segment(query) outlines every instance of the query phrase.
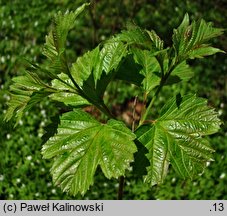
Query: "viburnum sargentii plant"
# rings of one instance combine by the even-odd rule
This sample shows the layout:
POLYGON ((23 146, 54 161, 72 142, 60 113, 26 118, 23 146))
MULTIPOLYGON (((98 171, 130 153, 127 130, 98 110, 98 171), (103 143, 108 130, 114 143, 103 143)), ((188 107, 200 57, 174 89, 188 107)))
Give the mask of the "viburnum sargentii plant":
POLYGON ((190 22, 187 13, 178 28, 173 30, 172 47, 164 47, 164 41, 153 31, 143 30, 137 26, 132 25, 127 29, 100 44, 92 50, 77 58, 73 64, 68 63, 66 52, 66 42, 69 31, 73 29, 78 17, 88 4, 84 4, 73 12, 57 13, 54 19, 52 29, 46 37, 43 53, 47 58, 46 64, 32 64, 27 70, 25 75, 13 78, 14 83, 10 87, 11 97, 5 117, 6 122, 14 116, 18 122, 26 111, 46 97, 51 100, 63 103, 69 107, 69 111, 61 115, 56 133, 46 141, 42 148, 43 158, 53 160, 51 171, 55 185, 60 186, 62 190, 74 195, 78 193, 84 194, 93 183, 93 179, 98 165, 107 178, 120 178, 119 198, 122 198, 122 188, 125 171, 133 167, 134 172, 141 176, 145 182, 151 185, 160 184, 164 181, 170 165, 182 178, 190 178, 201 173, 212 158, 213 150, 205 136, 218 132, 221 123, 215 110, 208 106, 206 99, 198 97, 192 94, 184 95, 176 94, 160 110, 158 119, 150 119, 150 114, 163 86, 188 81, 194 74, 187 63, 189 59, 201 58, 222 51, 209 45, 209 40, 223 34, 223 29, 216 28, 203 20, 190 22), (111 104, 104 103, 104 94, 109 83, 117 80, 121 80, 137 85, 144 97, 144 104, 139 123, 129 129, 126 125, 110 112, 111 104), (105 115, 107 120, 101 122, 90 114, 84 111, 84 107, 93 105, 105 115), (47 77, 47 82, 43 82, 43 76, 47 77), (151 102, 147 98, 152 98, 151 102))

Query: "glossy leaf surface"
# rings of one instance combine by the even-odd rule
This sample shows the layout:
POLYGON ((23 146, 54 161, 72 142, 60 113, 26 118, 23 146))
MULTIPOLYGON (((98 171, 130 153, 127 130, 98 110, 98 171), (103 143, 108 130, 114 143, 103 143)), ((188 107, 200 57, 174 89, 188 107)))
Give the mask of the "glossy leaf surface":
POLYGON ((97 106, 103 105, 103 95, 105 91, 107 86, 112 79, 116 75, 116 70, 121 62, 122 58, 126 55, 126 46, 121 42, 117 42, 114 40, 110 40, 101 48, 98 46, 93 50, 86 53, 81 57, 79 57, 75 63, 74 62, 70 71, 73 78, 82 90, 83 94, 82 96, 92 103, 97 106))
POLYGON ((49 34, 46 37, 46 42, 44 46, 43 54, 49 59, 50 62, 49 69, 46 71, 53 74, 65 73, 68 74, 68 67, 65 52, 65 48, 67 36, 69 32, 74 26, 76 19, 83 11, 88 4, 83 4, 83 5, 73 12, 71 12, 67 11, 66 13, 58 12, 55 16, 53 22, 53 27, 49 34))
POLYGON ((135 139, 135 135, 121 122, 112 119, 107 122, 107 124, 102 124, 86 113, 80 110, 74 110, 63 115, 60 120, 60 124, 58 127, 57 134, 48 140, 43 147, 42 152, 45 158, 55 158, 51 171, 53 176, 53 180, 56 185, 60 185, 62 189, 74 195, 79 192, 83 194, 88 190, 89 186, 93 184, 93 177, 99 164, 104 174, 108 178, 112 177, 116 178, 124 174, 125 170, 129 168, 129 163, 133 161, 133 155, 136 151, 136 147, 133 141, 135 139))
MULTIPOLYGON (((51 171, 55 185, 60 186, 62 190, 74 195, 78 193, 84 194, 93 183, 93 179, 98 165, 107 178, 117 178, 125 174, 125 170, 129 168, 133 161, 133 170, 137 177, 145 176, 145 181, 152 185, 163 183, 170 165, 184 178, 191 178, 195 175, 202 172, 207 161, 211 160, 213 151, 205 137, 218 131, 220 122, 215 111, 207 105, 206 100, 192 95, 182 97, 178 95, 166 103, 160 112, 160 117, 155 120, 147 119, 151 107, 156 104, 156 99, 164 86, 182 81, 187 81, 194 75, 187 63, 187 59, 200 58, 222 51, 209 45, 209 40, 223 33, 223 29, 212 28, 211 23, 207 23, 203 20, 190 23, 187 13, 180 26, 174 30, 172 47, 164 47, 164 42, 155 31, 143 30, 137 26, 129 25, 127 29, 100 44, 92 50, 85 53, 76 59, 74 63, 68 62, 66 54, 66 44, 69 31, 74 27, 77 18, 88 4, 84 4, 73 12, 59 13, 54 17, 52 28, 46 38, 43 53, 48 59, 40 65, 31 63, 28 74, 13 79, 14 83, 10 87, 11 98, 8 103, 9 107, 5 116, 5 120, 10 120, 14 115, 18 122, 24 113, 45 97, 63 103, 71 109, 93 104, 101 112, 100 119, 106 115, 102 120, 105 124, 98 121, 89 114, 78 109, 65 113, 48 127, 43 138, 45 143, 42 150, 43 156, 48 159, 53 159, 53 165, 51 171), (144 94, 144 101, 139 109, 140 118, 139 127, 134 134, 122 122, 113 119, 121 117, 117 110, 115 117, 107 106, 119 107, 109 101, 109 105, 104 103, 105 92, 108 85, 113 79, 119 79, 139 86, 144 94), (151 102, 146 101, 153 95, 151 102), (153 90, 157 91, 149 95, 153 90)), ((131 117, 137 122, 136 105, 131 117)))
POLYGON ((53 100, 57 101, 62 102, 66 105, 69 105, 75 107, 87 105, 91 104, 87 101, 87 100, 78 94, 77 90, 74 86, 71 80, 66 74, 63 73, 58 75, 59 79, 54 79, 52 82, 52 86, 55 90, 56 88, 56 92, 52 93, 49 97, 53 100))
POLYGON ((143 89, 147 92, 150 92, 152 89, 160 84, 161 77, 160 70, 160 66, 157 60, 151 52, 147 50, 135 49, 133 49, 133 52, 135 60, 136 63, 142 66, 142 68, 140 72, 140 74, 144 76, 144 78, 142 82, 143 89))
POLYGON ((175 83, 177 83, 181 81, 186 81, 190 80, 193 76, 194 74, 192 70, 188 64, 187 65, 186 61, 184 61, 182 62, 175 67, 170 76, 168 79, 166 84, 169 85, 175 83))
POLYGON ((162 183, 168 171, 169 164, 171 164, 176 171, 178 173, 184 178, 191 178, 196 174, 201 173, 205 167, 207 161, 211 160, 213 150, 204 136, 212 134, 218 131, 220 123, 217 113, 212 108, 208 107, 205 99, 197 97, 193 95, 189 95, 182 98, 178 96, 167 102, 160 112, 160 117, 151 124, 139 128, 137 133, 139 134, 138 140, 144 145, 145 145, 149 152, 147 157, 151 164, 147 168, 148 173, 144 180, 152 185, 162 183))
POLYGON ((131 24, 127 26, 127 30, 123 30, 120 34, 116 35, 116 37, 115 37, 117 41, 121 41, 125 43, 130 46, 139 46, 144 49, 151 49, 152 47, 152 42, 147 32, 143 30, 139 27, 131 24))
POLYGON ((75 63, 73 63, 71 72, 73 77, 77 83, 80 87, 83 87, 84 83, 92 76, 96 87, 98 80, 99 82, 104 72, 107 75, 118 67, 123 57, 125 56, 126 52, 126 46, 121 42, 117 42, 113 39, 106 42, 100 50, 100 46, 97 47, 93 50, 84 54, 81 58, 80 56, 75 63))

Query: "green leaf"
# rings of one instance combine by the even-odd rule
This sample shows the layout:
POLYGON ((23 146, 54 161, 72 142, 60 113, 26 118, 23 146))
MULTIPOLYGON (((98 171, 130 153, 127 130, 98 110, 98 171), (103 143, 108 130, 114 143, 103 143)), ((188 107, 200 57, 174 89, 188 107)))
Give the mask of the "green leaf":
POLYGON ((136 151, 136 147, 133 141, 135 139, 135 135, 121 122, 112 119, 107 122, 107 124, 102 124, 86 113, 80 110, 76 110, 63 114, 60 120, 60 124, 56 135, 49 139, 43 147, 42 151, 44 158, 55 158, 51 171, 53 176, 53 180, 56 185, 60 185, 63 191, 67 191, 71 194, 75 195, 79 192, 83 194, 86 192, 93 183, 93 178, 98 165, 100 166, 104 174, 108 179, 112 177, 116 178, 124 174, 126 169, 128 169, 131 161, 133 161, 133 155, 136 151))
POLYGON ((202 57, 207 56, 215 54, 219 52, 225 53, 225 52, 217 48, 212 47, 207 45, 203 45, 203 47, 201 44, 201 46, 195 49, 190 51, 189 55, 190 59, 199 58, 204 58, 202 57))
POLYGON ((121 42, 116 42, 115 40, 111 40, 102 46, 101 52, 99 46, 93 50, 84 54, 83 56, 78 58, 76 62, 72 64, 71 73, 73 78, 79 86, 82 92, 82 96, 88 100, 91 103, 98 107, 105 106, 103 100, 103 96, 107 86, 112 79, 115 75, 122 59, 126 53, 126 49, 125 45, 121 42))
POLYGON ((54 23, 53 21, 54 26, 53 31, 53 37, 55 46, 57 49, 58 53, 61 53, 65 48, 66 40, 68 33, 74 26, 75 22, 77 18, 84 10, 84 9, 90 4, 86 3, 76 9, 75 11, 70 11, 72 12, 67 11, 64 15, 62 12, 58 12, 54 18, 54 23))
POLYGON ((144 77, 140 72, 142 68, 142 66, 136 63, 135 62, 135 61, 132 54, 125 57, 125 58, 117 71, 116 76, 115 74, 115 79, 117 79, 122 80, 127 82, 132 83, 140 87, 141 87, 144 77))
POLYGON ((86 53, 81 57, 78 58, 76 62, 72 64, 71 74, 79 86, 82 87, 85 81, 91 76, 93 76, 94 82, 96 87, 97 83, 101 78, 102 77, 104 71, 107 75, 111 72, 116 69, 125 55, 126 53, 126 47, 122 42, 118 42, 113 39, 108 41, 103 45, 103 46, 100 52, 100 46, 97 47, 93 50, 86 53))
POLYGON ((10 101, 7 103, 8 107, 8 108, 5 114, 4 119, 5 121, 9 121, 13 117, 15 116, 17 120, 17 124, 16 122, 17 125, 20 119, 21 119, 24 112, 24 110, 30 98, 31 92, 28 96, 26 91, 24 94, 16 95, 18 94, 10 94, 10 101))
POLYGON ((169 84, 177 83, 181 81, 186 81, 190 80, 193 76, 194 74, 190 67, 186 62, 187 61, 184 61, 182 62, 174 68, 174 70, 172 71, 170 76, 167 81, 166 85, 171 85, 169 84))
POLYGON ((188 46, 188 48, 190 48, 196 45, 200 44, 205 43, 211 39, 219 36, 223 34, 224 29, 219 28, 215 28, 213 27, 213 23, 209 22, 205 22, 203 19, 200 21, 193 21, 191 26, 190 39, 188 46))
MULTIPOLYGON (((113 39, 108 41, 104 44, 104 45, 100 53, 100 61, 102 61, 102 71, 103 69, 106 73, 107 74, 111 72, 113 70, 117 69, 117 68, 120 63, 122 59, 126 54, 126 46, 121 42, 115 41, 115 39, 113 39)), ((94 73, 95 80, 97 81, 102 76, 96 76, 94 73)))
POLYGON ((82 87, 84 82, 92 75, 92 72, 94 68, 94 61, 96 65, 97 64, 97 60, 99 53, 99 47, 96 47, 94 50, 86 52, 83 56, 77 58, 76 62, 72 64, 71 71, 71 72, 73 78, 80 87, 82 87))
POLYGON ((169 67, 169 56, 168 52, 169 48, 164 49, 164 41, 157 35, 155 31, 151 30, 153 31, 147 31, 148 34, 152 42, 152 49, 151 49, 154 53, 154 55, 159 63, 161 69, 161 73, 163 74, 168 71, 169 67))
POLYGON ((138 138, 139 141, 147 148, 149 153, 146 154, 148 160, 149 160, 150 164, 147 168, 147 174, 144 179, 146 183, 148 183, 152 186, 156 184, 160 184, 163 183, 164 178, 166 177, 169 165, 168 143, 168 138, 165 133, 161 128, 153 127, 151 127, 145 131, 143 135, 138 138))
POLYGON ((74 86, 73 88, 73 84, 71 80, 66 74, 63 73, 58 75, 59 79, 54 79, 52 82, 52 86, 55 90, 56 88, 56 92, 52 93, 49 97, 53 100, 57 101, 62 102, 66 105, 69 105, 74 107, 78 107, 91 104, 87 101, 87 100, 78 94, 77 89, 76 90, 74 86))
MULTIPOLYGON (((137 140, 135 140, 135 143, 137 147, 137 151, 134 155, 134 161, 132 165, 133 169, 133 173, 136 178, 140 178, 146 175, 147 173, 146 167, 150 165, 150 163, 146 155, 148 152, 147 148, 137 140)), ((135 135, 139 136, 138 134, 135 135)), ((142 131, 141 129, 140 131, 142 131)))
POLYGON ((107 79, 105 74, 98 71, 102 71, 102 63, 103 62, 99 61, 100 56, 100 52, 99 47, 96 47, 95 49, 86 53, 81 57, 77 58, 76 62, 72 64, 71 71, 70 71, 73 78, 76 82, 80 88, 83 94, 83 97, 87 99, 88 101, 97 106, 101 104, 103 104, 103 95, 106 88, 110 80, 108 76, 107 79), (94 73, 93 75, 94 70, 98 75, 96 73, 96 78, 101 75, 105 78, 97 80, 96 81, 95 83, 94 73), (96 85, 96 82, 100 82, 100 85, 96 85))
POLYGON ((52 30, 50 32, 46 37, 46 42, 44 46, 43 53, 50 61, 50 66, 51 72, 56 74, 63 73, 68 73, 68 67, 66 59, 65 50, 66 40, 69 32, 74 26, 77 18, 89 4, 85 3, 74 11, 72 12, 67 11, 66 13, 58 12, 55 16, 53 22, 52 30))
POLYGON ((193 21, 191 26, 189 22, 189 18, 188 14, 186 14, 183 21, 180 26, 176 29, 174 30, 173 39, 173 45, 175 49, 176 55, 177 55, 179 60, 185 60, 188 58, 200 58, 204 56, 211 55, 212 55, 218 52, 224 52, 219 49, 211 47, 212 46, 207 45, 207 42, 213 38, 214 38, 223 34, 224 29, 218 28, 214 28, 212 24, 213 23, 208 22, 208 23, 203 20, 199 21, 193 21))
POLYGON ((34 105, 38 103, 48 96, 53 100, 57 101, 62 102, 67 105, 73 106, 74 107, 78 107, 91 104, 88 101, 78 94, 76 87, 74 87, 72 82, 66 74, 59 74, 56 79, 52 80, 51 85, 45 84, 38 75, 33 72, 26 71, 26 76, 20 76, 13 78, 14 83, 10 87, 10 100, 8 103, 8 107, 7 111, 5 115, 5 120, 8 121, 15 116, 16 118, 16 125, 22 117, 25 112, 31 109, 34 105))
MULTIPOLYGON (((46 71, 49 76, 56 76, 56 74, 63 73, 61 72, 67 73, 67 65, 65 59, 64 52, 58 53, 58 51, 56 47, 55 47, 53 35, 52 30, 49 35, 46 38, 46 43, 44 46, 43 51, 43 55, 45 55, 48 59, 47 63, 48 69, 47 67, 46 71)), ((42 68, 42 66, 39 67, 42 68)))
POLYGON ((117 42, 118 41, 121 41, 127 44, 128 45, 132 45, 139 46, 142 48, 147 49, 151 49, 152 47, 152 42, 147 32, 143 30, 139 27, 134 25, 128 25, 127 28, 127 30, 123 30, 120 34, 117 34, 115 38, 117 42))
MULTIPOLYGON (((69 32, 74 26, 75 22, 77 18, 84 10, 89 4, 87 3, 85 3, 74 11, 69 12, 69 11, 63 14, 63 13, 59 11, 55 16, 53 22, 53 29, 51 33, 49 34, 53 36, 49 38, 51 43, 50 44, 52 48, 54 47, 55 51, 59 54, 63 52, 64 51, 66 42, 67 36, 69 32)), ((49 41, 47 39, 47 47, 49 41)))
POLYGON ((182 22, 178 28, 173 31, 174 32, 172 38, 173 36, 173 45, 175 49, 177 55, 182 55, 183 51, 184 53, 184 48, 186 43, 185 38, 186 40, 185 35, 185 33, 189 25, 189 15, 186 13, 182 22))
POLYGON ((152 123, 138 129, 138 139, 148 150, 147 158, 150 162, 150 166, 147 167, 147 175, 144 180, 152 185, 159 184, 163 182, 168 170, 169 164, 184 178, 193 178, 194 175, 202 172, 206 166, 206 162, 212 159, 212 154, 213 150, 204 136, 212 134, 217 132, 221 123, 216 112, 215 112, 213 108, 208 107, 205 99, 197 97, 193 95, 187 95, 182 98, 178 95, 177 97, 172 99, 165 104, 160 113, 160 116, 157 120, 151 121, 152 123))
POLYGON ((144 77, 143 81, 142 82, 143 89, 147 92, 149 92, 154 88, 160 84, 161 77, 160 70, 160 66, 157 60, 154 56, 154 54, 147 50, 135 49, 132 50, 134 56, 135 62, 140 65, 142 66, 142 68, 140 72, 144 77))
POLYGON ((51 90, 51 87, 45 84, 36 74, 27 71, 26 75, 13 78, 14 83, 10 86, 10 99, 8 103, 8 108, 6 113, 4 117, 4 120, 9 121, 12 117, 16 116, 16 125, 22 117, 24 113, 28 110, 35 104, 43 100, 43 98, 49 95, 51 90))
POLYGON ((160 38, 154 30, 150 31, 146 31, 148 34, 150 38, 153 43, 153 45, 157 52, 158 51, 163 50, 164 46, 164 41, 160 39, 160 38))

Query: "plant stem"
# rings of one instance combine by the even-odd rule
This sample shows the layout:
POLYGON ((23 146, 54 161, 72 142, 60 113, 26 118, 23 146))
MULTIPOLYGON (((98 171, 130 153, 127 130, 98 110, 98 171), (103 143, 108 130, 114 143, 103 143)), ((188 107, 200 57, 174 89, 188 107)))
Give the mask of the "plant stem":
POLYGON ((132 131, 134 134, 135 128, 135 120, 136 122, 135 118, 136 108, 137 102, 137 98, 139 97, 136 96, 133 103, 133 107, 132 120, 132 131))
POLYGON ((143 101, 143 105, 142 110, 140 116, 140 121, 141 119, 144 114, 146 109, 147 97, 148 93, 146 92, 144 92, 143 101))
POLYGON ((102 108, 98 108, 102 111, 103 111, 104 115, 105 114, 110 118, 116 119, 116 118, 110 111, 107 106, 103 103, 101 107, 102 108))
POLYGON ((123 195, 124 183, 124 176, 120 176, 119 181, 118 197, 118 200, 122 200, 123 199, 123 195))
POLYGON ((148 115, 149 111, 153 105, 157 97, 157 96, 161 90, 163 86, 161 83, 160 85, 157 89, 154 96, 153 97, 146 110, 145 110, 144 114, 142 114, 139 124, 139 126, 143 124, 146 119, 148 115))
POLYGON ((165 84, 172 71, 174 70, 179 63, 177 62, 175 62, 175 65, 171 66, 169 70, 165 75, 163 73, 162 78, 160 84, 157 89, 152 99, 147 108, 148 109, 146 109, 144 114, 142 114, 139 124, 140 127, 143 124, 147 117, 151 108, 153 105, 159 93, 165 84))
MULTIPOLYGON (((118 195, 118 200, 122 200, 123 199, 124 183, 124 176, 121 176, 119 180, 119 184, 118 195)), ((134 134, 135 128, 135 116, 137 101, 138 97, 136 96, 133 103, 133 109, 132 113, 133 111, 132 117, 133 117, 132 121, 133 119, 132 126, 132 131, 134 134)))

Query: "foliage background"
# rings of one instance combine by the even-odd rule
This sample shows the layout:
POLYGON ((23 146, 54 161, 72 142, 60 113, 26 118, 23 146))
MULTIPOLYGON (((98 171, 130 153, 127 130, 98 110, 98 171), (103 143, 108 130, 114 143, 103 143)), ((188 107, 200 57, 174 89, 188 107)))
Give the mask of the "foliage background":
MULTIPOLYGON (((12 77, 23 74, 26 66, 23 59, 39 62, 43 60, 41 54, 42 46, 49 28, 53 14, 60 10, 73 10, 86 1, 80 0, 0 0, 0 199, 115 199, 117 195, 118 180, 105 180, 100 171, 97 173, 94 185, 84 197, 70 197, 63 193, 57 188, 52 185, 49 169, 52 162, 42 159, 40 152, 42 140, 41 139, 45 126, 50 122, 50 118, 62 110, 56 110, 53 104, 44 101, 26 114, 25 118, 19 122, 19 127, 13 128, 13 123, 5 124, 3 120, 3 115, 7 107, 6 103, 9 98, 7 90, 11 82, 12 77)), ((226 55, 218 54, 209 58, 198 60, 192 63, 196 76, 189 82, 180 86, 165 87, 156 104, 156 112, 173 93, 179 91, 183 94, 189 92, 196 92, 200 96, 208 98, 209 104, 216 107, 223 122, 220 132, 210 137, 211 144, 216 151, 214 155, 215 161, 209 164, 204 174, 193 181, 188 180, 183 181, 171 170, 164 184, 160 186, 151 188, 132 176, 131 172, 127 174, 124 199, 227 199, 227 156, 227 127, 226 123, 227 115, 227 62, 226 55)), ((91 9, 82 15, 78 22, 75 31, 70 32, 70 39, 68 43, 68 54, 73 61, 80 55, 111 35, 123 29, 128 21, 133 22, 147 29, 153 29, 165 40, 167 45, 171 43, 172 29, 178 26, 184 15, 187 11, 192 19, 203 18, 207 21, 212 21, 216 27, 227 28, 226 24, 227 16, 226 0, 211 1, 207 0, 193 0, 189 1, 171 0, 140 0, 134 1, 126 0, 118 1, 110 0, 106 1, 94 0, 91 9)), ((121 104, 120 110, 127 113, 135 90, 132 86, 123 83, 117 84, 113 83, 109 88, 108 95, 113 94, 112 103, 117 107, 121 104)), ((214 41, 215 45, 221 49, 227 51, 227 39, 225 35, 214 41)))

